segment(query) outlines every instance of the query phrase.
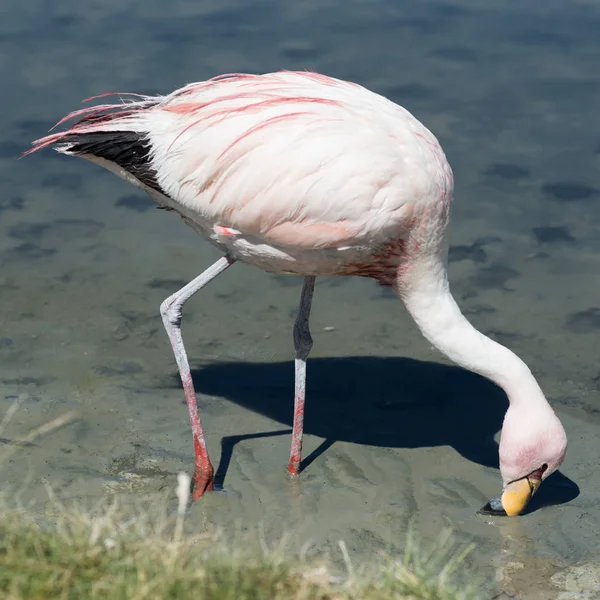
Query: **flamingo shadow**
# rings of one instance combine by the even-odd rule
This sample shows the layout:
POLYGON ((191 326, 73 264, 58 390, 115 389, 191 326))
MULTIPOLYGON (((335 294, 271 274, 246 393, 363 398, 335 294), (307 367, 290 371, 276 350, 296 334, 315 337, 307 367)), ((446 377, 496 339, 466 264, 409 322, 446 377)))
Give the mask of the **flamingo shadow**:
MULTIPOLYGON (((301 463, 303 470, 337 441, 391 448, 410 448, 451 446, 466 459, 488 467, 498 467, 498 446, 493 437, 501 427, 508 401, 503 391, 487 379, 457 367, 399 357, 354 356, 349 357, 309 359, 307 370, 307 397, 304 432, 323 438, 323 443, 301 463)), ((291 427, 293 414, 294 362, 272 363, 230 362, 213 362, 193 371, 194 384, 199 393, 226 398, 246 408, 291 427)), ((532 502, 531 510, 550 504, 562 504, 580 495, 578 485, 561 473, 557 472, 549 478, 532 502)), ((241 440, 290 434, 291 430, 225 437, 222 441, 222 454, 216 477, 216 484, 223 483, 235 445, 241 440)))

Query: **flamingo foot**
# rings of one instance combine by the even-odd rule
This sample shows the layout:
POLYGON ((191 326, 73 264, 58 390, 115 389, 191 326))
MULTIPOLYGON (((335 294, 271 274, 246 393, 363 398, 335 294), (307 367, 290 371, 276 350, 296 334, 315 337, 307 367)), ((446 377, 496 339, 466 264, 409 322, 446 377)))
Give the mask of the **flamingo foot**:
POLYGON ((299 475, 300 471, 300 459, 295 460, 291 459, 288 466, 288 472, 291 476, 295 477, 299 475))
POLYGON ((214 475, 212 469, 208 472, 204 472, 197 469, 192 480, 192 495, 191 499, 192 503, 201 498, 205 492, 209 492, 214 490, 214 475))

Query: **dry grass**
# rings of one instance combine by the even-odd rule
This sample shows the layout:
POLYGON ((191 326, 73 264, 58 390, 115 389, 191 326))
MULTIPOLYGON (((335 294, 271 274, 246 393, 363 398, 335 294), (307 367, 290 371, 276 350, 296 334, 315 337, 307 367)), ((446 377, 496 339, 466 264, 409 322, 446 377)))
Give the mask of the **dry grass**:
POLYGON ((450 554, 451 542, 438 544, 434 553, 427 555, 410 543, 402 560, 382 557, 381 566, 368 574, 356 575, 350 566, 348 578, 331 577, 327 564, 297 560, 293 563, 280 552, 264 549, 246 540, 231 546, 219 534, 187 535, 183 533, 182 518, 151 518, 147 512, 130 513, 114 502, 86 512, 74 506, 68 508, 56 504, 55 516, 38 524, 30 512, 5 510, 0 521, 0 597, 10 600, 94 599, 263 600, 351 600, 361 599, 386 600, 471 600, 475 594, 454 582, 464 554, 450 554))
MULTIPOLYGON (((141 504, 134 509, 119 504, 116 499, 103 501, 91 509, 75 505, 63 506, 48 487, 53 515, 37 519, 32 511, 16 508, 14 498, 0 497, 0 597, 6 600, 95 600, 100 599, 125 600, 341 600, 475 600, 476 593, 457 581, 465 551, 458 552, 447 534, 430 553, 420 550, 409 535, 404 556, 400 559, 382 556, 379 566, 358 570, 353 567, 345 545, 340 541, 340 551, 346 564, 347 577, 333 577, 326 561, 315 562, 289 556, 260 544, 260 536, 255 534, 255 543, 248 539, 227 543, 217 530, 210 534, 187 533, 184 521, 189 489, 189 477, 180 474, 178 491, 179 507, 174 515, 168 516, 166 496, 158 508, 156 501, 145 507, 141 504)), ((74 418, 69 414, 31 433, 24 442, 45 435, 74 418)), ((5 428, 12 414, 0 422, 0 430, 5 428)))

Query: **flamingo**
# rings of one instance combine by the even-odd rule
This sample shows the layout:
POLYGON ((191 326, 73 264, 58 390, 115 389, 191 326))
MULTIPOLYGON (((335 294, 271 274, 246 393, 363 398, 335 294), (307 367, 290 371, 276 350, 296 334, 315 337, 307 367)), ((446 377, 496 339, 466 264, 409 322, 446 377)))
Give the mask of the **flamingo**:
POLYGON ((312 72, 283 71, 264 74, 228 74, 185 86, 165 96, 121 95, 117 103, 92 106, 70 113, 56 125, 78 118, 69 128, 37 139, 25 155, 49 146, 66 155, 79 156, 106 168, 150 195, 160 208, 177 213, 189 227, 224 252, 218 261, 162 303, 159 310, 178 366, 188 408, 195 451, 193 502, 213 487, 214 470, 209 457, 181 329, 183 303, 238 260, 268 272, 303 276, 303 285, 293 335, 295 354, 295 399, 289 473, 297 476, 300 469, 305 398, 306 362, 313 344, 308 323, 316 276, 363 276, 394 289, 426 339, 454 363, 488 378, 504 390, 509 402, 502 427, 499 456, 503 490, 480 510, 487 514, 509 516, 520 515, 543 480, 559 468, 567 452, 566 432, 527 365, 509 349, 482 334, 467 321, 451 294, 447 274, 448 232, 454 184, 452 171, 437 138, 406 109, 359 85, 312 72))

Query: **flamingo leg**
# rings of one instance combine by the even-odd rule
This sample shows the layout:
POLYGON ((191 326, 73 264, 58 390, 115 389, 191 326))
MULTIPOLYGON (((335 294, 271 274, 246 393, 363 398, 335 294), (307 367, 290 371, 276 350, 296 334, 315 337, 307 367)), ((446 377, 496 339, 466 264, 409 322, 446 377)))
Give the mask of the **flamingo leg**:
POLYGON ((306 360, 312 347, 313 343, 309 327, 309 319, 315 283, 315 276, 306 276, 304 280, 298 312, 293 330, 294 344, 296 354, 295 363, 295 399, 291 451, 288 472, 293 475, 299 475, 301 458, 306 384, 306 360))
POLYGON ((169 337, 183 386, 191 424, 195 453, 195 470, 193 480, 192 502, 196 500, 202 496, 205 491, 213 490, 214 470, 207 451, 202 424, 198 412, 196 396, 187 356, 182 337, 181 330, 182 312, 183 304, 192 296, 235 262, 235 258, 224 256, 193 280, 161 303, 160 311, 164 326, 169 337))

